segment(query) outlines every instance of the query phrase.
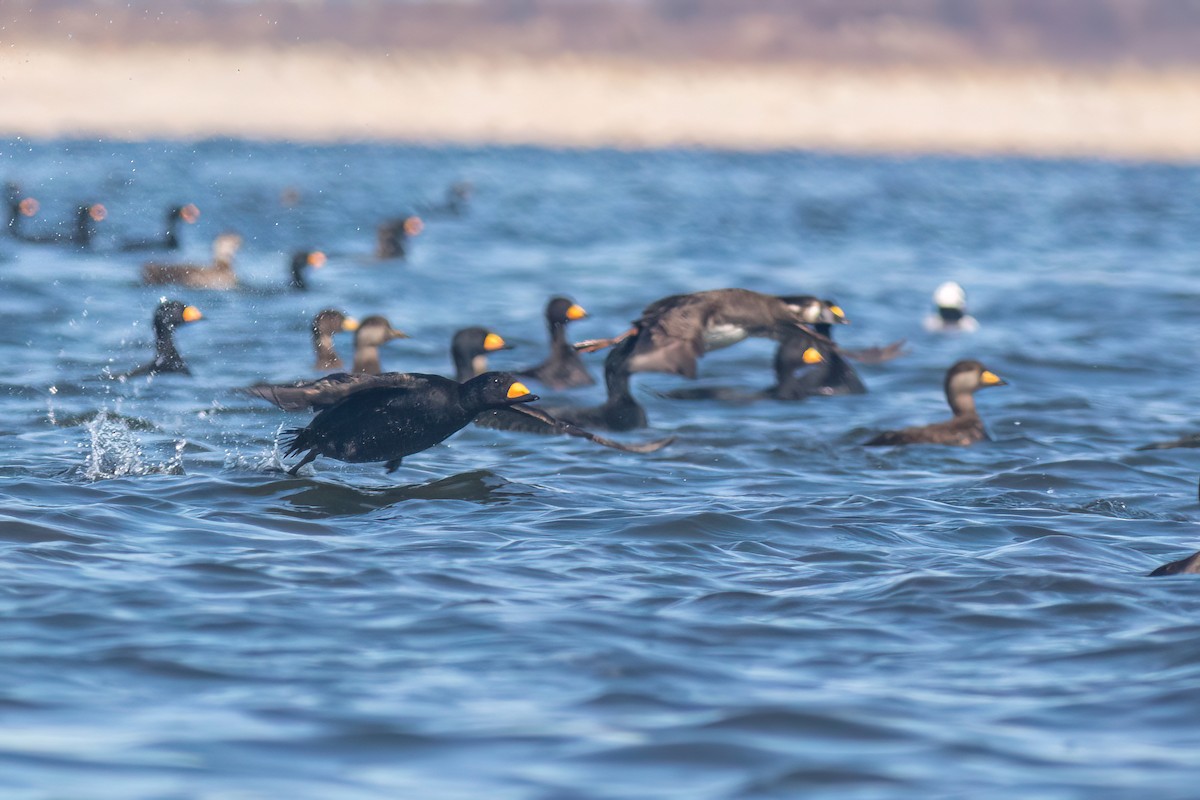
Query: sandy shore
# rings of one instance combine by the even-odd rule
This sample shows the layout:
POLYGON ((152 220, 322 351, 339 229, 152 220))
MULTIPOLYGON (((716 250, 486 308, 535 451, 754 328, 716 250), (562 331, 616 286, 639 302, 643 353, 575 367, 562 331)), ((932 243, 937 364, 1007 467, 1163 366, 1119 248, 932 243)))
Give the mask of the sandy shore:
POLYGON ((1151 72, 1131 68, 1097 73, 1075 73, 1047 68, 945 70, 840 68, 803 65, 665 64, 592 59, 488 59, 470 56, 364 55, 321 48, 223 50, 209 47, 102 50, 70 45, 17 45, 0 50, 0 133, 38 137, 85 134, 116 138, 191 138, 215 135, 302 140, 372 139, 415 142, 526 143, 560 146, 650 147, 692 145, 739 149, 808 148, 858 152, 1018 153, 1044 155, 1090 155, 1159 160, 1200 160, 1200 71, 1151 72))

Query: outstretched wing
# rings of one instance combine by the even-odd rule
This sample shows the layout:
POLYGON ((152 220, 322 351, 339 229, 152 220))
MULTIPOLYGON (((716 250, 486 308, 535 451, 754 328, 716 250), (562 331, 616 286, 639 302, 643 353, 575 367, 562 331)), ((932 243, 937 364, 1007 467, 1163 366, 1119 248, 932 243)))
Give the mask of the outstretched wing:
POLYGON ((256 384, 245 389, 246 393, 266 400, 286 411, 321 410, 329 407, 357 392, 373 388, 414 389, 428 385, 428 379, 418 374, 394 372, 377 375, 353 374, 341 372, 328 375, 314 381, 299 381, 287 384, 256 384))

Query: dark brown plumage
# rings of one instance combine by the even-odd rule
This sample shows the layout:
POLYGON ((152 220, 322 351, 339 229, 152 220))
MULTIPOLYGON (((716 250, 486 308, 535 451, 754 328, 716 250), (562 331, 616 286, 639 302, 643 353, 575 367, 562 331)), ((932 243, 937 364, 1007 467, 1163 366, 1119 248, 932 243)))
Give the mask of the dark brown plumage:
MULTIPOLYGON (((556 419, 584 428, 614 431, 627 431, 647 427, 648 421, 644 408, 639 404, 630 391, 630 373, 627 364, 634 344, 631 339, 618 344, 608 355, 605 362, 605 375, 607 398, 602 405, 591 407, 563 406, 545 408, 545 412, 556 419)), ((554 433, 547 426, 525 416, 516 416, 505 410, 482 414, 476 424, 485 427, 534 433, 554 433)))
POLYGON ((213 245, 213 261, 212 265, 145 263, 142 269, 143 282, 149 285, 159 285, 172 284, 205 289, 226 290, 235 288, 239 283, 233 268, 233 259, 242 243, 242 237, 234 233, 225 233, 215 237, 213 245))
POLYGON ((979 361, 964 360, 956 363, 947 372, 944 383, 945 395, 954 415, 951 420, 934 424, 884 432, 866 442, 866 446, 878 446, 920 444, 933 444, 966 446, 988 438, 987 432, 976 410, 974 394, 977 389, 1006 384, 996 374, 986 369, 979 361))
POLYGON ((1162 565, 1149 573, 1149 577, 1154 577, 1187 574, 1200 574, 1200 552, 1182 559, 1162 565))
POLYGON ((819 321, 844 322, 846 318, 837 309, 812 296, 771 296, 743 289, 721 289, 667 297, 647 306, 631 330, 613 339, 579 343, 576 347, 582 350, 598 349, 630 338, 634 343, 627 364, 630 372, 658 371, 696 378, 698 358, 709 351, 730 346, 749 337, 781 339, 798 329, 819 321))
POLYGON ((540 364, 515 372, 520 376, 534 379, 553 389, 562 389, 593 385, 595 381, 586 368, 577 350, 567 339, 566 328, 569 323, 587 317, 586 311, 567 297, 554 297, 548 302, 545 311, 550 340, 550 353, 548 358, 540 364))
POLYGON ((343 367, 343 362, 334 349, 332 336, 340 332, 355 332, 359 327, 358 321, 335 309, 326 309, 315 315, 312 321, 312 337, 316 358, 314 369, 319 371, 338 370, 343 367))
POLYGON ((866 389, 858 375, 840 354, 838 349, 802 330, 798 329, 780 342, 774 361, 776 380, 774 385, 758 391, 748 391, 734 387, 688 387, 664 392, 662 396, 672 399, 691 400, 715 400, 734 403, 746 403, 764 399, 798 401, 813 396, 827 396, 865 393, 866 389))
MULTIPOLYGON (((247 393, 264 399, 286 411, 317 410, 329 407, 356 392, 373 388, 402 388, 411 385, 412 373, 392 372, 373 374, 338 372, 315 380, 278 384, 259 383, 246 389, 247 393)), ((451 351, 455 366, 457 380, 462 383, 487 371, 487 354, 508 347, 499 335, 480 327, 459 330, 452 339, 451 351)), ((367 325, 373 318, 369 318, 362 325, 367 325)), ((321 312, 325 314, 338 312, 321 312)))

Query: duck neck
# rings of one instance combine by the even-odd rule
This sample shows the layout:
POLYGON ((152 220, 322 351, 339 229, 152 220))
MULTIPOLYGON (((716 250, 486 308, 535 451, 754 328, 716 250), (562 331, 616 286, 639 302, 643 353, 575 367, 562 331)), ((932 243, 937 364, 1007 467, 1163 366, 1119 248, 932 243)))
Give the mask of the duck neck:
POLYGON ((461 384, 487 371, 488 367, 488 360, 486 354, 472 354, 452 350, 452 356, 455 368, 456 380, 461 384))
POLYGON ((976 406, 973 392, 964 390, 958 391, 952 391, 947 387, 946 394, 948 403, 955 417, 973 416, 977 416, 976 406))
POLYGON ((332 369, 340 367, 342 363, 340 358, 334 349, 332 335, 313 329, 313 342, 317 360, 317 369, 332 369))
POLYGON ((161 323, 156 321, 155 326, 156 348, 155 365, 160 368, 166 367, 177 368, 183 366, 183 360, 176 347, 173 335, 174 328, 168 324, 161 323))
POLYGON ((163 243, 167 249, 178 249, 179 244, 178 240, 177 229, 179 217, 172 213, 168 215, 166 229, 166 235, 164 236, 163 243))
POLYGON ((638 405, 630 392, 630 372, 627 361, 632 351, 632 338, 620 344, 611 351, 605 361, 605 379, 607 394, 606 405, 630 404, 638 405))
POLYGON ((85 207, 80 207, 77 213, 74 236, 72 238, 75 243, 84 247, 89 246, 92 235, 91 220, 89 209, 85 207))
POLYGON ((298 256, 293 258, 291 265, 291 276, 290 287, 294 289, 304 290, 308 289, 305 279, 304 271, 307 264, 307 256, 298 256))
POLYGON ((376 375, 380 374, 382 370, 378 346, 370 345, 361 345, 356 348, 352 372, 365 374, 376 375))

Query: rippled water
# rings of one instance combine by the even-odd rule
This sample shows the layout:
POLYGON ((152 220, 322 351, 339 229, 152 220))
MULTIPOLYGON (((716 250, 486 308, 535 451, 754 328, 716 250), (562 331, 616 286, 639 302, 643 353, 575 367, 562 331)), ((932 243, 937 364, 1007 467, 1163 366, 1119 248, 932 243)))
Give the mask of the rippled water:
MULTIPOLYGON (((109 210, 97 254, 0 242, 0 538, 1 542, 0 789, 6 798, 438 798, 1097 797, 1194 796, 1200 703, 1200 582, 1143 577, 1153 566, 1197 549, 1197 450, 1133 451, 1135 445, 1199 430, 1196 308, 1200 298, 1200 168, 1060 161, 847 158, 819 156, 268 145, 218 141, 189 145, 9 141, 0 168, 43 202, 35 228, 64 217, 79 200, 102 200, 109 210), (308 318, 325 306, 385 315, 414 337, 385 346, 388 368, 447 372, 449 333, 467 324, 486 324, 520 347, 492 359, 497 368, 531 365, 544 354, 542 307, 550 293, 570 293, 593 315, 572 328, 578 338, 615 334, 653 298, 722 285, 835 297, 854 321, 838 338, 855 347, 909 338, 909 357, 861 370, 869 395, 743 406, 669 401, 654 394, 685 382, 657 374, 634 379, 657 434, 679 440, 652 456, 627 455, 580 442, 469 429, 387 476, 380 467, 321 460, 299 479, 282 474, 274 441, 279 428, 303 421, 233 391, 255 381, 309 375, 308 318), (217 231, 241 231, 244 292, 168 291, 207 315, 177 335, 194 374, 117 382, 102 377, 148 360, 157 290, 138 285, 139 256, 104 251, 112 239, 152 232, 167 204, 192 201, 202 220, 184 231, 184 255, 203 260, 217 231), (942 372, 960 357, 978 358, 1011 382, 978 398, 996 441, 968 449, 863 449, 872 431, 944 418, 942 372), (430 218, 407 263, 371 263, 375 222, 439 195, 454 180, 471 180, 477 191, 467 216, 430 218), (972 336, 934 337, 920 328, 934 286, 951 277, 965 284, 982 329, 972 336), (303 244, 338 252, 304 295, 284 291, 286 253, 303 244)), ((771 344, 751 341, 703 360, 702 380, 756 388, 770 384, 771 344)), ((567 396, 596 403, 599 388, 567 396)))

